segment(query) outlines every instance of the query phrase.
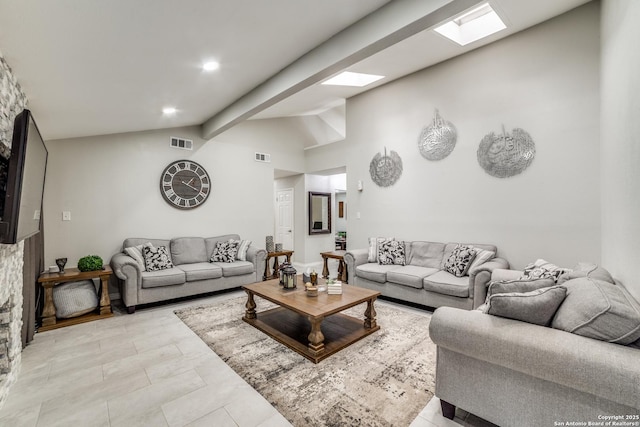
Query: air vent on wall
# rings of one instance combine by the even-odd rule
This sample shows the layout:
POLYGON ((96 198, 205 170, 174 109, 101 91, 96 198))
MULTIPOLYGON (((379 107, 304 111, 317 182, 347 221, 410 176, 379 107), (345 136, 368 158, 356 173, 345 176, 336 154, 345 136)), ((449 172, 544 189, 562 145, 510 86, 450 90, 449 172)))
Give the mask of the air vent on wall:
POLYGON ((193 146, 193 141, 191 140, 186 139, 182 138, 172 137, 170 139, 170 146, 174 148, 186 149, 187 150, 192 150, 193 146))
POLYGON ((255 152, 255 161, 269 163, 271 158, 270 154, 255 152))

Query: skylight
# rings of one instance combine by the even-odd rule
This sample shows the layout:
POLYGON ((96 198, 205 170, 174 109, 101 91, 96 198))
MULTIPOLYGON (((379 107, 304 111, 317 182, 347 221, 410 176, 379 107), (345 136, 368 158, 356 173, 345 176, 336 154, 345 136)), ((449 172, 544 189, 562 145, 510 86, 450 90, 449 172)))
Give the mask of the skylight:
POLYGON ((363 87, 368 85, 385 77, 385 76, 366 74, 350 72, 343 72, 321 83, 324 85, 331 85, 348 86, 363 87))
POLYGON ((499 16, 492 8, 489 3, 485 3, 434 29, 438 33, 463 46, 488 36, 506 28, 506 26, 499 16))

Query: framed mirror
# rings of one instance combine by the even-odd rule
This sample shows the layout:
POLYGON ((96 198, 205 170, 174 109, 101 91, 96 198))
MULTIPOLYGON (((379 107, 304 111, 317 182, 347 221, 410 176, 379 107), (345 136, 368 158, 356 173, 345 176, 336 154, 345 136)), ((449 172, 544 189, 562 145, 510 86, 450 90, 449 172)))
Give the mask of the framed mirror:
POLYGON ((331 233, 331 193, 313 192, 309 192, 309 208, 308 210, 309 214, 308 221, 309 235, 318 234, 327 234, 331 233))

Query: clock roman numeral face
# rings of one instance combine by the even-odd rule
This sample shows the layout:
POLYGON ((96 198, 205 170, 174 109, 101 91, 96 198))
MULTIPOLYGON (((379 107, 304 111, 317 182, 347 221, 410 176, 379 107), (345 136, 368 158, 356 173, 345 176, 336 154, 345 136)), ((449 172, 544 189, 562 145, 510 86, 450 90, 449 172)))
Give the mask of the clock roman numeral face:
POLYGON ((197 163, 187 160, 179 160, 168 165, 162 173, 160 181, 160 190, 163 197, 170 205, 180 209, 191 209, 199 206, 206 201, 210 193, 211 182, 207 172, 202 166, 197 163))

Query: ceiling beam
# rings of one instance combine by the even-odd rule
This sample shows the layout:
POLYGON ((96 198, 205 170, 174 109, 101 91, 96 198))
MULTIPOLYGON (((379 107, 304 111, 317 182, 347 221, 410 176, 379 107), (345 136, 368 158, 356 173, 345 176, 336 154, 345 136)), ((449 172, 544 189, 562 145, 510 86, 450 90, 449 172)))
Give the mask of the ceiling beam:
POLYGON ((204 139, 210 139, 248 118, 286 98, 304 89, 321 81, 350 66, 407 38, 436 25, 457 14, 481 2, 481 0, 394 0, 345 29, 310 51, 206 121, 202 125, 202 135, 204 139))

